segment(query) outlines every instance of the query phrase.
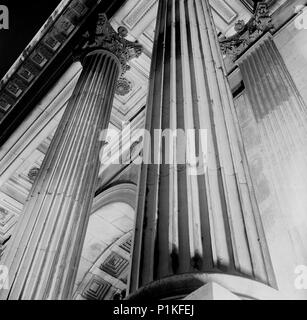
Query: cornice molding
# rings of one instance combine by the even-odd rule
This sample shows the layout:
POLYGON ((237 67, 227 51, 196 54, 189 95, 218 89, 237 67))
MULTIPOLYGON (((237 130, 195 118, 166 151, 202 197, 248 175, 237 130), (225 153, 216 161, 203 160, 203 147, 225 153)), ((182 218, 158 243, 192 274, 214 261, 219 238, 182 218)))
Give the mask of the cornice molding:
POLYGON ((101 0, 63 0, 37 34, 23 52, 8 72, 0 82, 0 126, 3 126, 0 136, 1 144, 7 138, 14 127, 18 125, 19 118, 30 110, 32 105, 36 103, 36 97, 44 93, 48 86, 52 85, 53 78, 59 70, 57 70, 60 66, 56 63, 60 56, 67 57, 70 47, 75 46, 76 38, 80 35, 80 41, 84 41, 80 33, 82 32, 88 24, 89 18, 99 9, 111 15, 114 10, 125 0, 117 0, 109 4, 105 3, 101 0), (53 70, 49 76, 45 79, 47 70, 53 70))
MULTIPOLYGON (((79 28, 83 21, 90 13, 93 9, 93 1, 85 0, 68 0, 62 2, 50 17, 47 22, 38 33, 24 51, 0 83, 0 117, 0 123, 4 120, 7 115, 22 98, 34 83, 47 68, 61 50, 69 41, 79 28)), ((97 5, 101 1, 96 1, 97 5)))

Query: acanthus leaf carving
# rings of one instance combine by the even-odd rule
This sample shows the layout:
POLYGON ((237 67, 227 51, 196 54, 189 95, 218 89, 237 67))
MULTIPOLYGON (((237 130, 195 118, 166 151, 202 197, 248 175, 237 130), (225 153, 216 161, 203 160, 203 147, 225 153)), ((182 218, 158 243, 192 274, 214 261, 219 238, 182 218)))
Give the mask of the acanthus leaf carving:
POLYGON ((271 31, 274 27, 272 23, 272 17, 270 16, 268 4, 265 2, 259 2, 256 8, 254 16, 246 23, 242 20, 238 20, 235 25, 236 34, 230 37, 220 39, 220 45, 222 53, 230 58, 233 62, 252 44, 267 31, 271 31))
POLYGON ((128 62, 132 59, 137 58, 141 55, 143 51, 143 47, 137 41, 133 42, 124 38, 129 34, 126 28, 121 25, 116 32, 111 25, 104 13, 98 14, 98 19, 96 23, 95 30, 87 32, 84 36, 88 39, 82 49, 82 52, 88 52, 97 49, 103 49, 108 51, 112 53, 119 59, 121 66, 121 76, 130 69, 128 62))

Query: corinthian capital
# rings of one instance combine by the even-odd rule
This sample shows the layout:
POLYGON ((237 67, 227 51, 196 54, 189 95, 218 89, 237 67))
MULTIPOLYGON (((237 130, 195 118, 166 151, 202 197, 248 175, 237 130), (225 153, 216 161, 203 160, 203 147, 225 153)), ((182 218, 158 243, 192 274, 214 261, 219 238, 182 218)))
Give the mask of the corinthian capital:
POLYGON ((236 34, 228 38, 224 37, 220 39, 220 44, 222 53, 230 57, 230 58, 234 63, 238 57, 254 43, 266 32, 270 31, 275 28, 272 23, 272 17, 270 16, 268 4, 263 1, 257 4, 256 10, 252 18, 246 23, 242 20, 236 21, 235 28, 236 34))
POLYGON ((129 68, 128 61, 132 59, 140 56, 143 50, 142 45, 137 42, 132 42, 125 39, 128 33, 127 28, 120 26, 117 31, 114 30, 107 18, 106 14, 99 14, 98 19, 96 25, 95 31, 86 33, 88 40, 83 48, 86 52, 91 51, 97 49, 103 49, 109 51, 115 55, 119 60, 121 64, 121 71, 123 75, 129 68))

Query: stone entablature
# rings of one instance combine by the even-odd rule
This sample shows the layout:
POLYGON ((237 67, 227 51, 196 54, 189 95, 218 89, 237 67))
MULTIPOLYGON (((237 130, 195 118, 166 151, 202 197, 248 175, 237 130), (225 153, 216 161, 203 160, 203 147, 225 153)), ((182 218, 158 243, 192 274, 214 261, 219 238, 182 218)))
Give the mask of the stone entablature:
POLYGON ((92 1, 86 0, 74 0, 61 3, 47 22, 42 28, 22 54, 0 83, 0 124, 5 117, 23 97, 30 88, 39 78, 63 48, 70 40, 75 33, 80 27, 82 22, 89 14, 93 10, 93 5, 92 1))

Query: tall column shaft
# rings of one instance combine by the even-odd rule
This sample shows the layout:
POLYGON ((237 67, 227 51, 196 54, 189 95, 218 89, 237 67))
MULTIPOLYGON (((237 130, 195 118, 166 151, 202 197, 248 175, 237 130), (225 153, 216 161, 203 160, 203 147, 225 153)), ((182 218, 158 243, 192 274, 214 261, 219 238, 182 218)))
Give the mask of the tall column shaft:
POLYGON ((249 177, 243 165, 231 112, 232 98, 224 72, 214 24, 208 0, 160 0, 159 5, 151 70, 150 85, 147 107, 146 129, 151 133, 151 141, 144 141, 144 161, 158 159, 154 164, 143 164, 140 173, 137 215, 129 290, 132 298, 167 298, 185 295, 201 286, 200 282, 205 281, 207 275, 234 275, 256 280, 265 284, 274 285, 274 278, 258 212, 253 193, 248 186, 249 177), (196 130, 195 136, 188 138, 188 150, 197 154, 206 153, 206 171, 194 174, 193 164, 188 161, 181 163, 177 161, 182 155, 182 142, 179 136, 168 145, 163 144, 162 135, 158 141, 154 141, 156 129, 167 130, 196 130), (207 153, 198 133, 202 130, 207 130, 207 153), (172 164, 166 163, 165 158, 174 159, 172 164))
POLYGON ((119 76, 129 69, 128 61, 139 56, 142 52, 142 46, 137 43, 126 40, 127 30, 123 27, 119 27, 117 32, 112 28, 105 14, 100 13, 96 20, 92 20, 93 25, 90 29, 95 32, 85 34, 87 41, 79 51, 84 67, 76 86, 45 157, 24 209, 2 263, 9 269, 9 290, 0 292, 0 297, 10 299, 67 299, 72 297, 72 291, 83 245, 100 165, 99 155, 103 139, 102 135, 106 133, 109 123, 113 100, 119 76))
POLYGON ((264 155, 269 166, 275 191, 285 220, 289 229, 289 233, 295 245, 298 264, 306 263, 307 240, 306 235, 307 221, 306 217, 307 203, 306 197, 307 187, 307 171, 306 167, 307 155, 307 108, 295 85, 293 80, 270 34, 267 34, 237 61, 240 68, 248 97, 258 126, 264 148, 264 155))
POLYGON ((42 164, 37 178, 22 215, 14 232, 14 236, 3 262, 9 269, 9 280, 11 289, 6 293, 8 299, 61 299, 69 297, 73 286, 81 251, 86 229, 95 188, 97 175, 99 167, 99 153, 102 145, 99 136, 101 130, 107 128, 113 101, 115 85, 120 69, 118 58, 106 51, 98 50, 87 55, 84 59, 83 64, 84 68, 42 164))

